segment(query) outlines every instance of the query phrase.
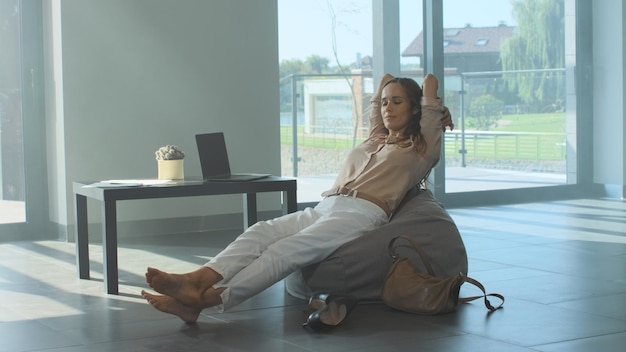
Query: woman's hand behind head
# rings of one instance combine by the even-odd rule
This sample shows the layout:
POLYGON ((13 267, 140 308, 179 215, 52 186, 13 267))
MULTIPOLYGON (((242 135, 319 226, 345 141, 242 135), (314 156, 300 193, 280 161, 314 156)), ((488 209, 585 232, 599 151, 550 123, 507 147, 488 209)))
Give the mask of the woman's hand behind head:
POLYGON ((422 86, 423 94, 426 97, 433 98, 437 98, 438 85, 438 81, 436 77, 433 75, 429 73, 424 78, 422 86))

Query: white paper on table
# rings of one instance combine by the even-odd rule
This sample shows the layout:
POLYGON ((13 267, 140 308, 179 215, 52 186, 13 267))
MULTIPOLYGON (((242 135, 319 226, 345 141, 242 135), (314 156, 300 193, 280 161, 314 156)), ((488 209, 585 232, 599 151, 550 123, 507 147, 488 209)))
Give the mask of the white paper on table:
POLYGON ((84 187, 99 187, 103 188, 124 187, 130 187, 149 186, 169 184, 173 182, 170 180, 143 179, 121 179, 119 180, 105 180, 87 185, 84 187))

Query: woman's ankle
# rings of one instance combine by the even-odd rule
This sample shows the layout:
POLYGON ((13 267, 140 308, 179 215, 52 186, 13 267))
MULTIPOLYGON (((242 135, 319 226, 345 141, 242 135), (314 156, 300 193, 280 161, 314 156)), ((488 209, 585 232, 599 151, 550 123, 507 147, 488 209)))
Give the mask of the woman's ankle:
POLYGON ((203 266, 195 271, 187 274, 190 283, 197 287, 200 291, 204 291, 210 288, 224 278, 221 275, 211 268, 203 266))
POLYGON ((222 292, 227 288, 223 287, 217 288, 211 287, 202 293, 203 309, 217 306, 223 303, 221 296, 222 292))

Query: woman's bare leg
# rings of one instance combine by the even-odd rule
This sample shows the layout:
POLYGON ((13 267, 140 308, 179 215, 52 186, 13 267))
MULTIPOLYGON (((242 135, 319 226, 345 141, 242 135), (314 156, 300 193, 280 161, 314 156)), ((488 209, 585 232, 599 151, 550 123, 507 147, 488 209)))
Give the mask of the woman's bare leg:
POLYGON ((203 297, 204 292, 215 284, 222 280, 222 276, 212 269, 204 266, 195 271, 183 274, 172 274, 164 272, 154 268, 148 267, 146 274, 145 274, 148 285, 158 292, 175 299, 184 305, 198 309, 206 308, 203 297))

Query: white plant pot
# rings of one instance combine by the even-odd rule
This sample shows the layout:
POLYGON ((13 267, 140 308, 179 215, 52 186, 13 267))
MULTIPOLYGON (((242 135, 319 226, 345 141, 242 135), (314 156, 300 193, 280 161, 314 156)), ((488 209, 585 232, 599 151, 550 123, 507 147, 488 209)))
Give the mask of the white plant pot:
POLYGON ((171 180, 184 179, 184 158, 179 160, 157 160, 158 166, 158 180, 171 180))

